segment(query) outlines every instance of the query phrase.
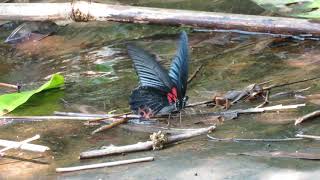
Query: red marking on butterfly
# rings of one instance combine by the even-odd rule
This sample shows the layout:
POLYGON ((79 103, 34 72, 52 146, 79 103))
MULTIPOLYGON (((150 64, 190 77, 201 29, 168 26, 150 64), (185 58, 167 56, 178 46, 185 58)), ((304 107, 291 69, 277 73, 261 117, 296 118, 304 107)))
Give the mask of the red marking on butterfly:
POLYGON ((168 94, 167 93, 167 98, 169 103, 172 104, 172 103, 177 101, 177 90, 174 86, 168 94))
POLYGON ((150 119, 153 115, 154 117, 154 114, 152 110, 153 109, 151 109, 148 107, 139 107, 138 112, 139 115, 145 119, 150 119))

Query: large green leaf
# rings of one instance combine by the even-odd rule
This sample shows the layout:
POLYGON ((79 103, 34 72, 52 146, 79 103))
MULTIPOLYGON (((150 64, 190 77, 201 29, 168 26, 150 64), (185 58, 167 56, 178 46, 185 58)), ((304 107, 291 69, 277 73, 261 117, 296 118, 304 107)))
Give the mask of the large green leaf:
POLYGON ((38 93, 49 89, 61 87, 64 83, 64 78, 63 76, 58 74, 54 74, 49 81, 42 85, 42 86, 35 90, 28 91, 17 93, 5 94, 0 96, 0 116, 1 116, 12 111, 19 106, 23 104, 33 95, 38 93))
POLYGON ((251 0, 263 8, 270 11, 286 16, 301 17, 303 18, 318 19, 320 18, 320 0, 251 0))

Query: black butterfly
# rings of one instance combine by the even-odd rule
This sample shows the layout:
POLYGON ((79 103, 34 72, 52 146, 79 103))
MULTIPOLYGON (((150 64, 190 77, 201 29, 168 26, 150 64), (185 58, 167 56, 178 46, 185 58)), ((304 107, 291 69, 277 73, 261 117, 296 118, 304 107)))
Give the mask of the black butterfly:
POLYGON ((171 65, 169 72, 156 60, 155 56, 140 48, 133 45, 128 45, 128 53, 134 64, 139 80, 139 86, 132 92, 129 103, 132 111, 140 115, 145 118, 149 118, 157 114, 159 115, 168 114, 179 111, 186 105, 187 97, 185 96, 187 88, 188 70, 188 38, 186 33, 182 32, 180 35, 180 39, 178 43, 178 49, 171 65))

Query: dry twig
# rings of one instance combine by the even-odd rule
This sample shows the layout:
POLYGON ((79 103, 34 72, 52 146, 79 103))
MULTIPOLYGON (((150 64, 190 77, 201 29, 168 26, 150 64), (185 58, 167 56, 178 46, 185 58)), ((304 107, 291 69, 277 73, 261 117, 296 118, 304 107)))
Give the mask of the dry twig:
MULTIPOLYGON (((152 141, 147 141, 145 142, 140 142, 135 144, 122 146, 117 146, 111 145, 103 149, 88 151, 80 153, 80 159, 90 158, 103 156, 115 154, 140 151, 147 150, 149 150, 153 148, 154 142, 152 141)), ((205 134, 215 129, 215 126, 209 126, 211 127, 203 128, 194 131, 188 132, 181 134, 177 135, 173 135, 166 138, 168 140, 163 144, 169 144, 184 140, 204 134, 205 134)))
POLYGON ((57 168, 56 167, 56 172, 69 172, 82 170, 98 168, 107 167, 117 166, 122 165, 135 163, 142 162, 153 161, 154 159, 154 157, 144 157, 146 158, 141 158, 133 159, 118 161, 102 163, 87 165, 73 167, 57 168))
POLYGON ((297 134, 296 137, 305 138, 307 139, 320 140, 320 136, 308 135, 297 134))
POLYGON ((320 115, 320 110, 318 110, 313 112, 312 112, 301 117, 295 120, 295 125, 297 125, 307 120, 313 119, 319 117, 320 115))
POLYGON ((110 124, 106 125, 103 126, 95 130, 91 133, 92 135, 98 133, 112 128, 121 124, 125 123, 130 119, 126 118, 122 118, 122 119, 116 121, 110 124))
POLYGON ((187 81, 188 84, 191 83, 191 82, 197 75, 203 67, 203 65, 199 65, 201 66, 198 66, 196 70, 190 75, 187 81))

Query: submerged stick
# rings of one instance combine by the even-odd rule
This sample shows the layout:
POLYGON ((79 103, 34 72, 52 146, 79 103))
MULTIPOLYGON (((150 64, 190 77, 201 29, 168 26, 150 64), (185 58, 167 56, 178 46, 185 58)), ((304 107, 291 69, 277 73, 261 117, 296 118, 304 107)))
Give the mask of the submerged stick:
POLYGON ((141 158, 126 160, 110 162, 102 163, 87 165, 73 167, 57 168, 56 167, 56 172, 69 172, 82 170, 91 169, 106 167, 109 167, 122 165, 135 163, 142 162, 153 161, 154 159, 154 157, 144 157, 146 158, 141 158))
MULTIPOLYGON (((148 141, 144 142, 139 142, 135 144, 128 145, 122 146, 117 146, 111 145, 103 149, 88 151, 80 153, 80 159, 90 158, 103 156, 116 154, 123 153, 140 151, 153 149, 151 148, 153 148, 154 141, 148 141)), ((176 135, 174 135, 167 137, 167 141, 164 143, 167 144, 173 143, 184 140, 204 134, 209 132, 215 129, 215 126, 209 126, 211 127, 203 128, 191 132, 187 132, 182 134, 176 135)))
POLYGON ((187 81, 188 84, 191 83, 191 82, 197 75, 203 67, 203 65, 199 65, 201 66, 198 66, 196 70, 191 74, 187 81))
POLYGON ((212 140, 215 141, 232 142, 248 141, 255 142, 277 142, 292 141, 301 140, 304 138, 292 138, 276 139, 250 139, 234 138, 217 138, 213 137, 208 134, 207 133, 207 137, 212 140))
POLYGON ((301 117, 295 120, 295 125, 297 125, 307 120, 313 119, 319 117, 320 115, 320 110, 318 110, 313 112, 312 112, 301 117))
POLYGON ((276 88, 286 86, 300 83, 309 81, 313 80, 320 79, 320 77, 314 77, 310 78, 302 80, 295 81, 281 84, 277 84, 273 85, 263 88, 263 90, 269 90, 273 88, 276 88))
POLYGON ((15 3, 1 4, 0 9, 0 20, 13 20, 44 21, 49 20, 53 21, 60 20, 72 20, 77 22, 98 21, 110 21, 145 24, 155 24, 175 26, 179 26, 183 25, 187 26, 198 27, 213 29, 219 29, 238 30, 256 32, 260 32, 280 34, 288 34, 299 35, 303 34, 320 35, 320 24, 311 21, 307 19, 302 19, 279 17, 274 17, 221 13, 185 10, 166 9, 117 5, 112 5, 82 1, 74 1, 71 3, 15 3))
POLYGON ((320 140, 320 136, 311 135, 307 135, 297 134, 296 137, 305 138, 307 139, 320 140))
POLYGON ((313 160, 320 160, 320 154, 312 153, 306 153, 296 152, 290 153, 292 152, 276 151, 269 152, 267 151, 253 151, 255 152, 250 152, 238 153, 235 155, 244 155, 258 157, 262 157, 279 158, 292 158, 296 159, 313 160))

